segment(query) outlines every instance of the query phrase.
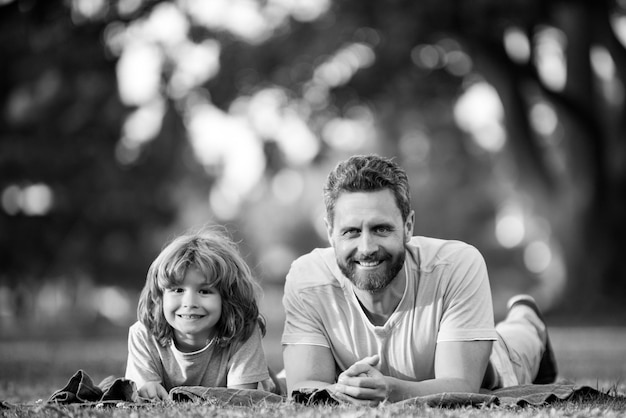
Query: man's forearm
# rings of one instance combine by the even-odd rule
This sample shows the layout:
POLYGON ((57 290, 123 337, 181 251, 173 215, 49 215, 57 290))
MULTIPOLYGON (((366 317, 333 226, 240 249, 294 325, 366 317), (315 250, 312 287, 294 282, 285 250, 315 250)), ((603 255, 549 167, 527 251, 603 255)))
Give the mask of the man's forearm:
POLYGON ((390 377, 386 378, 389 390, 388 402, 396 402, 416 397, 447 392, 476 393, 479 391, 480 387, 475 387, 466 380, 459 378, 445 378, 433 379, 417 382, 408 381, 390 377))

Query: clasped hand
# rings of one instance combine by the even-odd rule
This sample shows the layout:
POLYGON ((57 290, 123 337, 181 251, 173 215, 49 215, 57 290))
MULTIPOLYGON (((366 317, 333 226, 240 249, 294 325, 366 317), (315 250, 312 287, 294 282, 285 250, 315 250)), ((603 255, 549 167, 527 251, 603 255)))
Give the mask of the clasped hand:
POLYGON ((389 394, 389 388, 385 376, 375 367, 378 363, 380 359, 379 355, 374 355, 362 359, 356 362, 345 371, 339 375, 337 382, 331 389, 336 397, 349 402, 357 404, 370 405, 374 406, 388 398, 389 394))

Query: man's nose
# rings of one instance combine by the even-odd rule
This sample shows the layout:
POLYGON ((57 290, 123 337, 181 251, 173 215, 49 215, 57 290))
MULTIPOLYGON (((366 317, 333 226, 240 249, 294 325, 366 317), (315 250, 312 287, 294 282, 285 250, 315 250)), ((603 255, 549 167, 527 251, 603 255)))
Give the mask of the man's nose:
POLYGON ((361 254, 366 255, 374 254, 377 250, 377 246, 375 238, 370 233, 366 232, 362 232, 359 241, 358 250, 361 254))

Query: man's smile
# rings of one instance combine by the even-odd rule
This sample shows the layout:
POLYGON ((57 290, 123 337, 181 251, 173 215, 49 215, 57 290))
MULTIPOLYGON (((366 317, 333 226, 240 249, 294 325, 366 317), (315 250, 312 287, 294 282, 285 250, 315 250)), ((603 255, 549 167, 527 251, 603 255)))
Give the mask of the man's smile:
POLYGON ((367 268, 373 268, 379 266, 383 262, 382 260, 366 261, 362 260, 364 261, 355 260, 355 263, 362 267, 367 268))

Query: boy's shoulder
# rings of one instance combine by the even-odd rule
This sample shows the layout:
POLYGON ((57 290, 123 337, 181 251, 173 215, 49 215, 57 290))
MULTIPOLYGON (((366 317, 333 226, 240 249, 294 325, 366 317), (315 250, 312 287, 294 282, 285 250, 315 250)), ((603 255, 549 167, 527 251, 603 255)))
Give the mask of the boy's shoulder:
POLYGON ((145 340, 149 339, 150 335, 149 331, 144 324, 139 321, 134 322, 129 328, 129 334, 132 336, 141 338, 145 340))

